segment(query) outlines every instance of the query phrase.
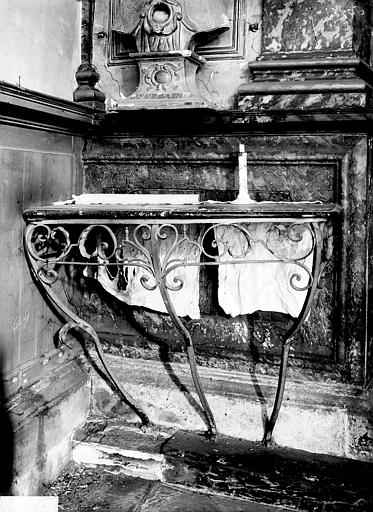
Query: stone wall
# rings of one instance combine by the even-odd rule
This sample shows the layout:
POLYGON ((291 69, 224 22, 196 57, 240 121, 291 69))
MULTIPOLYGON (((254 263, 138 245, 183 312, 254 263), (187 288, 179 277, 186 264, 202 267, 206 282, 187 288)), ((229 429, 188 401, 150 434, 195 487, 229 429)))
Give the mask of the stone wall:
MULTIPOLYGON (((367 208, 360 191, 366 189, 367 142, 365 136, 339 135, 265 136, 223 134, 211 136, 188 137, 182 136, 117 136, 96 139, 84 152, 85 191, 91 193, 135 193, 190 192, 199 193, 201 198, 225 200, 234 198, 237 193, 236 153, 239 142, 247 147, 251 195, 257 200, 335 202, 345 206, 351 227, 334 226, 334 258, 325 269, 324 288, 318 292, 312 313, 298 337, 293 356, 294 363, 308 368, 328 370, 337 379, 351 378, 358 381, 363 377, 357 368, 362 364, 364 331, 361 315, 364 299, 358 290, 364 288, 364 266, 361 261, 367 234, 360 217, 367 208), (350 365, 350 351, 355 362, 354 370, 350 365), (346 256, 345 242, 350 247, 346 256), (342 265, 348 260, 347 269, 342 265)), ((204 318, 191 324, 198 353, 208 356, 235 356, 248 361, 256 354, 262 362, 276 360, 280 349, 282 331, 286 322, 282 315, 261 312, 233 319, 227 318, 217 304, 217 273, 210 269, 201 273, 202 285, 200 303, 204 318)), ((168 322, 158 313, 135 311, 125 314, 129 325, 122 319, 121 345, 128 343, 126 336, 145 331, 170 338, 168 322)), ((110 331, 115 325, 118 332, 118 314, 115 322, 110 321, 109 312, 105 313, 98 297, 95 308, 90 301, 88 314, 91 321, 110 331), (94 310, 100 312, 99 323, 95 320, 94 310)))
POLYGON ((263 39, 262 54, 272 57, 279 54, 303 53, 306 57, 311 52, 349 52, 369 59, 369 44, 370 39, 369 30, 369 7, 368 2, 352 0, 343 1, 339 0, 263 0, 263 39))

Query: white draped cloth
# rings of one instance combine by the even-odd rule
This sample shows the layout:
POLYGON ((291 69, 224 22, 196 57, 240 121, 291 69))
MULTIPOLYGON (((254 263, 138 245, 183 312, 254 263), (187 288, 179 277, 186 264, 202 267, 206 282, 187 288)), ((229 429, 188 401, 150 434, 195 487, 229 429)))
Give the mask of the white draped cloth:
MULTIPOLYGON (((300 260, 311 272, 313 259, 312 250, 312 237, 309 227, 300 224, 290 232, 291 238, 302 237, 298 242, 287 238, 285 226, 278 226, 272 229, 268 223, 258 223, 243 226, 249 232, 251 239, 250 248, 244 259, 268 261, 266 263, 220 264, 218 274, 219 278, 218 297, 219 303, 225 313, 233 317, 244 314, 251 314, 257 310, 279 312, 298 317, 303 307, 307 292, 295 290, 292 286, 291 282, 298 287, 306 287, 310 278, 306 270, 295 263, 268 262, 277 258, 258 240, 267 240, 268 247, 274 252, 284 258, 292 259, 301 258, 300 260), (293 276, 298 275, 299 281, 293 276)), ((232 255, 223 250, 223 244, 219 244, 222 261, 234 261, 239 253, 244 253, 248 248, 247 238, 237 229, 231 226, 217 226, 215 230, 215 236, 217 240, 227 241, 232 248, 232 255)))
MULTIPOLYGON (((105 290, 120 300, 132 306, 139 306, 164 313, 168 312, 157 285, 153 290, 146 288, 155 286, 154 276, 146 269, 136 266, 128 266, 124 264, 120 272, 114 273, 112 266, 99 265, 96 277, 105 290), (145 279, 145 286, 141 281, 145 279)), ((183 317, 187 316, 193 319, 200 319, 199 300, 199 266, 181 266, 169 272, 165 279, 171 301, 178 316, 183 317), (182 287, 178 290, 174 289, 182 282, 182 287)), ((171 253, 167 254, 175 238, 170 231, 167 237, 159 240, 159 255, 161 262, 166 269, 178 261, 199 262, 200 258, 200 251, 196 245, 191 244, 186 241, 177 245, 171 253), (166 256, 169 263, 167 268, 166 256)), ((121 257, 129 261, 134 259, 147 261, 143 254, 136 248, 128 244, 123 244, 121 257)))
MULTIPOLYGON (((309 226, 300 224, 289 230, 287 225, 272 226, 267 223, 252 223, 242 225, 249 235, 249 239, 235 226, 221 225, 215 227, 214 231, 221 263, 218 270, 218 301, 225 313, 233 317, 244 314, 251 314, 258 310, 284 313, 296 318, 301 313, 307 293, 306 287, 310 280, 310 275, 301 265, 306 266, 311 272, 313 263, 312 238, 309 226), (253 263, 233 263, 239 259, 249 260, 253 263), (304 288, 303 292, 296 289, 291 284, 299 288, 304 288), (290 260, 298 260, 300 265, 290 260), (223 262, 234 262, 227 265, 223 262), (278 261, 279 257, 286 261, 278 261)), ((130 260, 146 260, 138 249, 128 244, 123 244, 121 257, 127 259, 121 268, 100 265, 95 276, 106 291, 131 306, 139 306, 164 313, 167 311, 158 286, 151 289, 155 284, 155 279, 151 272, 142 267, 126 265, 130 260)), ((191 266, 185 265, 170 271, 165 279, 171 301, 178 316, 196 319, 200 318, 199 302, 199 266, 191 266), (175 289, 181 284, 180 289, 175 289)), ((167 237, 159 240, 159 255, 161 263, 166 269, 176 262, 200 263, 200 251, 198 246, 186 241, 176 245, 169 253, 175 238, 170 231, 167 237)), ((191 233, 188 236, 191 241, 195 235, 191 233)))

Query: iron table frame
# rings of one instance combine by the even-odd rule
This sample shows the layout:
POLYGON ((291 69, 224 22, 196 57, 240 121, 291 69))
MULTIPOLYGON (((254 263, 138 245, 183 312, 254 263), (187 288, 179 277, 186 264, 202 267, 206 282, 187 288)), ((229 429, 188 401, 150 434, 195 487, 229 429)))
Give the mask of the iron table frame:
MULTIPOLYGON (((58 277, 55 265, 105 266, 131 266, 144 268, 153 280, 153 284, 142 283, 145 288, 152 289, 158 288, 167 311, 175 326, 183 336, 194 385, 202 406, 208 436, 213 437, 217 432, 216 423, 201 383, 196 363, 192 336, 177 313, 170 297, 169 289, 180 290, 184 284, 176 281, 173 288, 167 281, 169 274, 178 267, 257 263, 280 263, 298 265, 308 273, 309 280, 306 287, 298 288, 291 282, 293 289, 307 291, 302 310, 282 339, 282 354, 276 395, 271 415, 266 425, 263 440, 264 445, 272 441, 273 432, 280 410, 283 398, 290 347, 292 342, 308 315, 318 286, 323 264, 323 254, 330 258, 330 252, 323 250, 328 224, 341 211, 337 205, 313 203, 257 203, 246 205, 220 203, 194 205, 70 205, 39 207, 26 210, 23 215, 27 223, 24 239, 26 257, 34 277, 49 301, 69 320, 59 332, 59 339, 63 342, 71 329, 81 329, 92 338, 103 366, 110 380, 121 396, 135 411, 146 426, 151 422, 142 406, 121 386, 106 359, 98 336, 93 327, 77 315, 57 296, 51 287, 58 277), (202 225, 206 232, 215 233, 218 226, 230 226, 240 231, 247 239, 248 251, 232 261, 221 261, 221 249, 232 256, 233 247, 220 247, 217 255, 207 254, 212 260, 196 262, 160 259, 160 244, 167 236, 167 230, 174 234, 175 239, 168 254, 169 259, 174 248, 184 241, 198 248, 199 255, 207 253, 202 242, 192 241, 187 234, 188 225, 202 225), (285 226, 288 238, 294 242, 302 241, 289 231, 300 225, 309 230, 312 240, 311 251, 297 259, 275 255, 265 240, 252 240, 245 226, 260 222, 271 226, 285 226), (87 237, 92 235, 95 229, 105 233, 113 244, 114 249, 109 256, 116 259, 110 263, 107 252, 108 248, 107 242, 96 241, 96 254, 100 261, 92 262, 84 246, 87 237), (263 244, 273 256, 274 260, 253 260, 247 257, 253 242, 263 244), (118 257, 125 243, 134 246, 143 256, 139 259, 130 260, 118 257), (119 244, 115 233, 116 228, 127 226, 125 239, 119 244), (69 228, 79 229, 84 226, 76 243, 71 243, 69 228), (85 259, 81 263, 67 258, 76 248, 85 259), (307 269, 303 261, 312 254, 313 258, 312 269, 307 269), (53 244, 61 252, 53 257, 47 254, 53 244), (145 239, 150 249, 141 249, 145 239), (184 229, 179 233, 181 225, 184 229)), ((290 279, 299 279, 295 273, 290 279)), ((215 240, 215 247, 219 247, 219 241, 215 240)))

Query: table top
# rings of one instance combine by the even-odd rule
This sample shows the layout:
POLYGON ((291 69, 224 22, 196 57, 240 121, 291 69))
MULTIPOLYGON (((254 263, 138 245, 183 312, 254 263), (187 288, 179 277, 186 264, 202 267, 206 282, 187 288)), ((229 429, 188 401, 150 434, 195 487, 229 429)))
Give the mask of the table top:
POLYGON ((140 204, 136 205, 118 204, 113 205, 99 204, 79 205, 75 204, 42 206, 30 208, 24 211, 23 216, 27 223, 45 221, 49 223, 90 223, 98 221, 109 223, 131 222, 136 223, 149 221, 159 223, 174 222, 179 223, 206 222, 249 221, 264 222, 272 220, 296 220, 302 222, 319 219, 323 220, 338 215, 341 211, 341 207, 334 203, 306 202, 263 202, 244 204, 221 202, 207 202, 203 203, 179 205, 163 204, 140 204))

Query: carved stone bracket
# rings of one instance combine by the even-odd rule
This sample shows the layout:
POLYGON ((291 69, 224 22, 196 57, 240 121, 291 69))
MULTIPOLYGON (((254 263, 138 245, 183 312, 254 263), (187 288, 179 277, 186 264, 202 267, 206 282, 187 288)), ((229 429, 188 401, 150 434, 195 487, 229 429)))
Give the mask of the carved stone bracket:
POLYGON ((138 63, 140 79, 138 89, 130 96, 119 103, 114 110, 133 109, 205 108, 210 105, 201 98, 197 88, 195 78, 198 67, 205 64, 205 59, 195 54, 193 50, 198 40, 213 39, 229 28, 229 21, 224 12, 224 7, 219 0, 200 2, 196 0, 155 0, 148 2, 119 2, 115 2, 111 29, 113 33, 130 37, 134 40, 137 52, 128 55, 138 63))
POLYGON ((182 108, 206 108, 210 105, 200 97, 196 85, 195 78, 198 67, 205 63, 205 59, 190 51, 185 51, 172 52, 136 53, 130 55, 138 62, 140 77, 139 87, 131 96, 119 103, 115 110, 128 109, 139 109, 154 108, 159 109, 182 108))

